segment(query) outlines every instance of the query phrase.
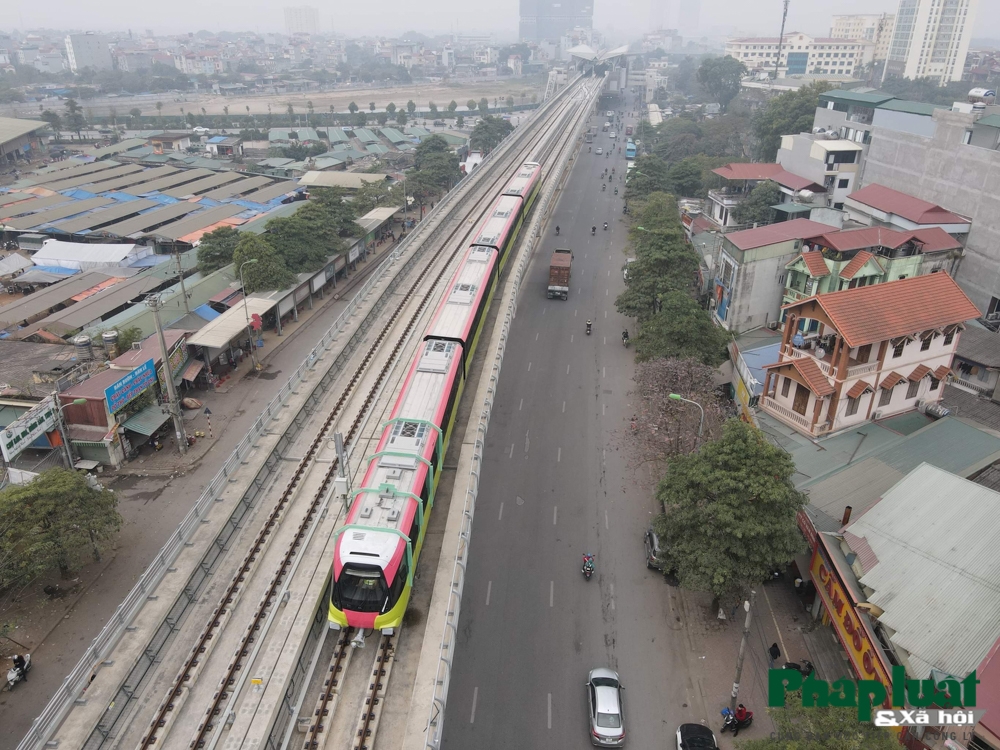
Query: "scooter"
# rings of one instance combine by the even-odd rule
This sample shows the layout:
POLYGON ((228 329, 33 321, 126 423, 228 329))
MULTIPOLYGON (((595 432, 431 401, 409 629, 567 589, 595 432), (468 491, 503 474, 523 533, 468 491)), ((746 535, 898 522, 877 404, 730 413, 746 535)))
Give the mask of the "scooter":
MULTIPOLYGON (((752 725, 753 717, 753 711, 746 710, 746 717, 741 720, 737 720, 735 714, 727 707, 722 709, 721 713, 724 718, 724 722, 721 732, 732 731, 735 738, 738 734, 739 730, 747 728, 752 725)), ((738 705, 745 709, 742 703, 738 705)))
POLYGON ((592 329, 592 325, 591 321, 588 320, 586 324, 586 334, 589 336, 591 333, 592 329))
POLYGON ((556 237, 560 235, 560 228, 558 225, 555 230, 556 237))
POLYGON ((605 221, 603 227, 606 232, 608 228, 608 223, 606 222, 605 221))
POLYGON ((593 226, 592 229, 592 235, 593 237, 596 233, 596 226, 593 226))
POLYGON ((798 671, 805 677, 811 675, 815 670, 815 668, 811 661, 803 659, 801 663, 788 662, 783 665, 783 669, 794 670, 798 671))
POLYGON ((595 568, 593 555, 585 554, 583 557, 583 565, 581 571, 585 577, 586 580, 590 580, 595 568))
POLYGON ((31 654, 25 654, 24 657, 25 664, 23 674, 16 667, 12 667, 8 670, 7 677, 8 690, 12 690, 15 685, 25 679, 26 675, 30 670, 31 666, 31 654))
POLYGON ((623 333, 622 339, 624 347, 628 349, 630 339, 627 333, 623 333))
POLYGON ((603 185, 602 183, 602 192, 605 192, 606 190, 606 185, 603 185))

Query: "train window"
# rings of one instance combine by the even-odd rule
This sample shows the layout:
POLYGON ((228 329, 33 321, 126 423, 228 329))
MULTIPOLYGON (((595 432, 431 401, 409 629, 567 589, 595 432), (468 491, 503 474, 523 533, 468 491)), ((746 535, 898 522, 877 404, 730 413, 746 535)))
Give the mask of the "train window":
POLYGON ((413 546, 415 546, 419 537, 420 529, 420 513, 418 508, 414 505, 414 511, 410 527, 408 531, 408 536, 413 546))
POLYGON ((342 569, 341 575, 334 588, 335 605, 342 610, 365 612, 379 612, 389 593, 382 571, 378 566, 349 564, 342 569))
POLYGON ((408 565, 407 556, 404 554, 391 586, 390 592, 383 609, 383 613, 389 611, 399 600, 402 594, 408 578, 408 565))

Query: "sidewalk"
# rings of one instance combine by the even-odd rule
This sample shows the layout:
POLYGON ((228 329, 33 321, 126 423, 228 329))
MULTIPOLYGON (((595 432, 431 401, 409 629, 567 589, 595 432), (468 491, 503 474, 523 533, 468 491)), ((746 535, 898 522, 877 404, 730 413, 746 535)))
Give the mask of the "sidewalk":
MULTIPOLYGON (((835 679, 849 673, 844 656, 829 627, 813 621, 806 607, 812 600, 803 602, 787 576, 781 580, 758 587, 741 679, 738 700, 754 712, 754 724, 740 733, 739 738, 754 739, 767 737, 774 729, 767 712, 767 672, 769 668, 768 648, 775 642, 782 653, 775 665, 779 667, 787 661, 800 662, 805 659, 812 661, 822 679, 835 679)), ((723 750, 731 750, 735 745, 732 734, 721 734, 721 710, 729 704, 746 612, 740 606, 735 613, 726 612, 726 620, 719 620, 717 611, 711 611, 712 595, 678 589, 689 648, 689 667, 704 713, 723 750)))

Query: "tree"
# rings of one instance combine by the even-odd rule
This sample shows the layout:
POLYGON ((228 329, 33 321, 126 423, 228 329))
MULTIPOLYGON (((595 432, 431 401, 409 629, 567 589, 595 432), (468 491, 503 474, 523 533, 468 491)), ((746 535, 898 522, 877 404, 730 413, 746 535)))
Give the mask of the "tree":
POLYGON ((197 125, 197 119, 193 112, 189 111, 186 116, 186 120, 189 126, 193 128, 197 125))
POLYGON ((388 119, 388 113, 384 112, 380 112, 376 114, 376 120, 380 126, 386 126, 388 119))
POLYGON ((386 112, 391 116, 395 115, 397 109, 396 105, 391 101, 386 107, 386 112))
POLYGON ((487 97, 482 97, 479 102, 478 107, 481 114, 485 117, 489 112, 489 105, 487 97))
POLYGON ((390 186, 384 179, 376 182, 366 182, 354 193, 350 205, 358 218, 377 207, 395 205, 401 206, 403 202, 403 195, 400 184, 390 186))
POLYGON ((416 110, 416 103, 412 100, 408 100, 406 107, 407 113, 412 117, 416 110))
POLYGON ((413 151, 415 168, 418 170, 423 169, 425 161, 431 154, 438 153, 446 154, 450 152, 450 147, 446 140, 439 135, 431 135, 421 141, 413 151))
POLYGON ((407 114, 405 110, 398 110, 395 115, 395 119, 398 125, 403 126, 407 123, 407 114))
POLYGON ((319 204, 323 208, 325 215, 325 221, 329 223, 339 237, 344 238, 361 236, 362 232, 360 226, 356 224, 354 220, 357 215, 356 210, 350 203, 345 200, 345 192, 339 188, 315 188, 310 191, 311 202, 319 204))
POLYGON ((55 468, 43 472, 27 484, 8 486, 0 492, 0 518, 5 519, 0 531, 0 588, 26 583, 52 570, 58 570, 64 578, 88 560, 100 561, 103 552, 120 529, 123 520, 117 509, 118 499, 111 490, 91 488, 85 475, 67 469, 55 468))
POLYGON ((478 122, 473 130, 469 143, 470 149, 487 153, 491 151, 513 130, 513 126, 507 121, 499 117, 486 115, 478 122))
POLYGON ((457 101, 453 100, 448 103, 447 109, 450 115, 454 115, 458 107, 457 101))
POLYGON ((476 109, 477 105, 476 101, 473 99, 469 99, 466 104, 468 111, 472 111, 476 109))
POLYGON ((459 114, 456 119, 456 127, 460 128, 464 127, 465 121, 464 116, 460 114, 459 114))
POLYGON ((367 123, 367 114, 363 112, 359 112, 354 115, 353 122, 354 127, 364 127, 367 123))
POLYGON ((71 98, 66 101, 65 107, 67 115, 65 122, 67 128, 77 134, 78 139, 82 139, 81 132, 88 125, 82 113, 82 109, 76 101, 71 98))
POLYGON ((857 720, 857 710, 853 708, 829 707, 815 707, 805 708, 802 704, 801 691, 786 693, 786 707, 766 708, 776 731, 769 737, 739 742, 740 750, 898 750, 900 744, 890 730, 857 720))
POLYGON ((162 113, 163 105, 162 101, 157 101, 155 104, 155 108, 157 111, 158 124, 162 127, 162 113))
POLYGON ((795 516, 805 505, 805 497, 792 486, 791 477, 795 468, 790 456, 783 450, 772 445, 756 427, 732 418, 724 425, 722 438, 704 444, 697 453, 674 457, 658 487, 657 498, 664 506, 667 522, 662 529, 670 565, 676 570, 680 584, 686 588, 711 592, 721 599, 740 600, 750 588, 767 580, 774 569, 785 564, 805 547, 795 516))
POLYGON ((357 104, 356 103, 352 101, 348 106, 348 108, 349 112, 353 115, 358 112, 359 108, 357 104))
POLYGON ((117 347, 119 352, 123 352, 131 350, 133 344, 142 341, 145 337, 141 328, 137 326, 127 326, 129 327, 118 328, 118 340, 117 347))
POLYGON ((746 67, 734 58, 726 56, 722 57, 707 58, 703 61, 697 71, 697 79, 699 83, 720 105, 724 112, 739 92, 742 79, 747 73, 746 67))
POLYGON ((375 102, 370 102, 369 104, 369 108, 370 112, 374 112, 376 108, 376 106, 375 102))
POLYGON ((346 251, 346 246, 340 235, 337 220, 338 211, 330 204, 317 201, 309 201, 291 216, 272 219, 266 226, 266 241, 280 257, 284 265, 293 273, 313 272, 324 266, 329 257, 346 251))
POLYGON ((203 274, 207 274, 232 263, 234 250, 243 234, 231 226, 223 226, 202 236, 197 250, 198 270, 203 274))
POLYGON ((726 358, 725 347, 729 338, 727 332, 713 323, 710 317, 686 291, 673 291, 662 295, 658 302, 658 311, 642 322, 639 334, 636 338, 636 359, 642 361, 663 357, 690 358, 711 366, 718 366, 726 358))
POLYGON ((624 196, 626 203, 630 204, 635 200, 644 198, 654 193, 659 192, 665 193, 669 191, 670 183, 667 165, 659 158, 655 156, 642 156, 635 160, 633 169, 626 184, 624 196))
POLYGON ((238 270, 245 261, 256 259, 256 263, 247 265, 243 270, 243 279, 245 283, 244 293, 248 294, 258 291, 290 288, 296 281, 295 275, 288 269, 274 249, 262 236, 250 233, 243 233, 233 253, 233 262, 238 270))
POLYGON ((132 125, 137 128, 141 126, 141 119, 142 111, 138 108, 132 108, 129 112, 130 117, 132 125))
POLYGON ((768 101, 766 105, 755 114, 752 121, 752 129, 756 139, 756 157, 762 161, 771 162, 775 160, 781 141, 781 136, 810 131, 813 125, 819 95, 832 87, 820 81, 793 91, 785 92, 768 101))
POLYGON ((778 184, 770 180, 766 180, 759 183, 752 189, 745 199, 732 210, 732 218, 738 224, 766 224, 773 222, 774 209, 770 208, 782 201, 782 193, 778 184))
POLYGON ((438 114, 438 109, 436 104, 431 100, 428 105, 429 112, 431 117, 436 118, 438 114))
POLYGON ((506 103, 508 110, 513 110, 514 104, 514 100, 513 96, 508 95, 506 99, 506 103))
POLYGON ((55 135, 56 140, 60 140, 60 131, 62 127, 62 119, 58 113, 47 109, 42 112, 41 117, 42 120, 49 124, 55 135))

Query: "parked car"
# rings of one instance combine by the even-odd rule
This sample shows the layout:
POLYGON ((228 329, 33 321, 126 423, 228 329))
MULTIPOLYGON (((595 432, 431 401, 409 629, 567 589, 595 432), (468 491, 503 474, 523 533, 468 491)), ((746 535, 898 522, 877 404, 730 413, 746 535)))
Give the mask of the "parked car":
POLYGON ((629 278, 629 265, 635 261, 635 258, 627 258, 625 262, 625 266, 623 268, 623 280, 627 282, 629 278))
POLYGON ((712 731, 704 725, 692 723, 686 723, 679 726, 676 733, 677 750, 718 750, 718 744, 712 731))
POLYGON ((660 557, 665 548, 664 547, 655 531, 651 527, 646 530, 644 537, 644 543, 646 555, 646 564, 647 568, 663 571, 664 564, 660 557))
POLYGON ((591 741, 594 746, 603 747, 624 747, 626 734, 624 724, 623 697, 624 689, 620 682, 618 673, 608 668, 596 668, 590 671, 586 688, 590 725, 591 741))

